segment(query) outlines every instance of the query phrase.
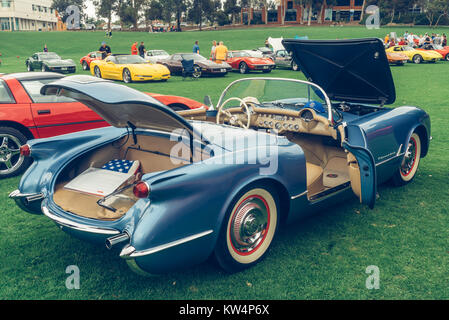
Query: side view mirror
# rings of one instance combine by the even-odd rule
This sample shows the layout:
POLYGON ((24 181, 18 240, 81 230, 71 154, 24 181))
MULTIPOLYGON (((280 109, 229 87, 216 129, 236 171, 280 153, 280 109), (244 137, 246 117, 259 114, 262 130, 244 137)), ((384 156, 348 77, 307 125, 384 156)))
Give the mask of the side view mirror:
POLYGON ((209 95, 206 95, 204 98, 204 104, 210 108, 212 111, 214 108, 214 107, 211 99, 209 95))

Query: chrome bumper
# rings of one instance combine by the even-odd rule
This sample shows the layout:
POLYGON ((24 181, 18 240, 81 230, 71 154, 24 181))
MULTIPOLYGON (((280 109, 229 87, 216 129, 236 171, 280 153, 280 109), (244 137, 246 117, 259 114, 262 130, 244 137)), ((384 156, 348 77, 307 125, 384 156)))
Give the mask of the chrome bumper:
POLYGON ((176 246, 186 243, 205 236, 211 234, 214 230, 208 230, 203 232, 196 234, 177 240, 164 244, 150 248, 145 250, 137 251, 133 246, 129 245, 125 246, 120 253, 120 257, 124 259, 132 259, 143 256, 149 255, 176 246))
POLYGON ((98 234, 109 235, 115 235, 120 233, 120 231, 111 228, 97 227, 83 224, 72 221, 68 219, 57 216, 51 213, 47 207, 42 206, 42 213, 49 218, 59 225, 72 229, 85 232, 98 234))
POLYGON ((43 200, 45 197, 43 193, 21 193, 20 190, 15 190, 9 194, 9 198, 11 198, 15 200, 24 200, 28 203, 32 202, 37 201, 43 200))

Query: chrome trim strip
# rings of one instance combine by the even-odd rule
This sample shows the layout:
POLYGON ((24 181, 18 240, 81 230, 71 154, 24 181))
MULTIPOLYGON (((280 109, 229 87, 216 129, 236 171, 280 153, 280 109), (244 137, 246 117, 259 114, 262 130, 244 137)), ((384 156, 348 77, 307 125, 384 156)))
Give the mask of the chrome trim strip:
POLYGON ((42 206, 42 211, 45 215, 56 223, 62 226, 70 228, 75 230, 92 233, 108 235, 115 235, 121 232, 115 229, 90 226, 71 221, 65 218, 59 217, 51 213, 47 207, 42 206))
POLYGON ((381 165, 396 158, 403 156, 405 153, 406 152, 402 153, 401 153, 394 156, 388 159, 382 161, 374 165, 376 166, 376 167, 381 165))
POLYGON ((291 197, 291 200, 294 200, 303 196, 307 194, 308 192, 308 190, 307 190, 302 193, 291 197))
POLYGON ((172 247, 180 245, 184 243, 192 241, 210 234, 214 231, 212 230, 208 230, 203 232, 196 234, 177 240, 164 244, 155 247, 140 251, 137 251, 134 247, 130 246, 126 246, 120 253, 120 257, 126 259, 131 259, 147 255, 153 254, 160 251, 168 249, 172 247))

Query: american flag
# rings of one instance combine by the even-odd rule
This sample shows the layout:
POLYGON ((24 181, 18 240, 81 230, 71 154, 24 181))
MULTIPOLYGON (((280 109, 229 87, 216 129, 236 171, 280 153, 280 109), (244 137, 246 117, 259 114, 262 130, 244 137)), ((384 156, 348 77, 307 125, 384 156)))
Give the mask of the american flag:
POLYGON ((128 173, 132 168, 135 172, 134 165, 135 161, 118 159, 115 159, 108 162, 104 165, 103 165, 102 169, 118 172, 123 173, 128 173))

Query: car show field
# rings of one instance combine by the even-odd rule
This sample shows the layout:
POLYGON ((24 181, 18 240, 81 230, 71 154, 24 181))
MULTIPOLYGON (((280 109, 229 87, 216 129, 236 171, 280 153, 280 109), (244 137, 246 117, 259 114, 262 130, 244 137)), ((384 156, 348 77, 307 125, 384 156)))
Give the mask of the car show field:
MULTIPOLYGON (((376 205, 373 210, 360 203, 356 197, 337 206, 327 208, 305 220, 289 225, 278 233, 266 258, 254 267, 235 274, 229 274, 221 270, 213 259, 189 269, 145 278, 130 272, 127 265, 119 256, 119 250, 107 251, 104 246, 97 246, 77 240, 62 232, 46 217, 23 212, 7 195, 19 185, 19 177, 0 180, 0 299, 448 299, 447 282, 449 223, 449 139, 448 135, 449 61, 442 60, 435 63, 416 64, 407 62, 404 66, 390 66, 396 90, 396 101, 393 106, 416 106, 429 113, 432 125, 432 138, 428 155, 422 159, 414 182, 399 189, 387 184, 378 187, 376 205), (80 268, 80 290, 66 290, 66 267, 74 264, 80 268), (380 271, 380 290, 368 290, 365 284, 368 266, 377 266, 380 271)), ((115 32, 111 39, 105 37, 103 32, 0 33, 2 61, 0 73, 26 72, 25 60, 47 44, 49 51, 57 53, 61 58, 76 61, 76 75, 90 75, 79 63, 81 57, 98 49, 105 40, 115 54, 130 54, 131 43, 143 40, 147 49, 160 49, 172 54, 179 52, 190 52, 194 42, 198 39, 201 54, 208 58, 212 40, 223 41, 230 50, 250 50, 261 46, 268 37, 293 38, 297 35, 315 39, 381 38, 391 30, 401 35, 407 28, 382 28, 378 30, 347 26, 343 27, 296 27, 173 33, 115 32)), ((202 102, 205 95, 210 95, 215 106, 221 93, 232 81, 249 76, 233 70, 222 77, 210 76, 194 80, 173 74, 167 82, 146 82, 125 84, 140 91, 180 96, 202 102)), ((270 74, 252 73, 250 77, 270 77, 306 80, 304 73, 276 67, 270 74)), ((428 29, 414 27, 413 33, 425 33, 428 29)), ((449 28, 438 28, 435 33, 449 32, 449 28)))

